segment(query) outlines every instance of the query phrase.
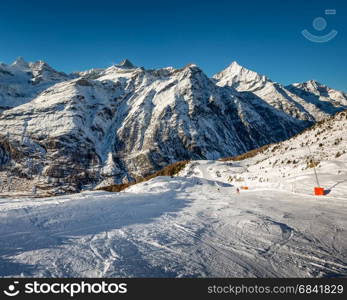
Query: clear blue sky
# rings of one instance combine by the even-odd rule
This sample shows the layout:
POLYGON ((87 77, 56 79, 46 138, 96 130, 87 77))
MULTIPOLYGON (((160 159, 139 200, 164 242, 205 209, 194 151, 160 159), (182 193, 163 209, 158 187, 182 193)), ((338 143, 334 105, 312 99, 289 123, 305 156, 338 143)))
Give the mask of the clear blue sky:
POLYGON ((135 65, 153 68, 170 66, 181 67, 188 63, 197 63, 209 77, 224 68, 234 60, 247 67, 267 75, 272 79, 284 84, 315 79, 332 87, 347 91, 347 4, 344 0, 314 1, 262 1, 250 0, 226 1, 220 0, 202 1, 158 1, 150 0, 142 1, 91 0, 27 1, 13 0, 0 2, 0 61, 9 63, 20 55, 29 61, 43 59, 59 70, 68 72, 96 67, 105 67, 118 62, 124 58, 129 58, 135 65), (315 35, 325 34, 335 28, 339 34, 330 42, 321 44, 313 43, 305 39, 300 33, 305 28, 315 35), (324 17, 328 23, 326 29, 319 32, 312 27, 312 21, 317 17, 324 17), (336 9, 337 15, 324 16, 325 9, 336 9))

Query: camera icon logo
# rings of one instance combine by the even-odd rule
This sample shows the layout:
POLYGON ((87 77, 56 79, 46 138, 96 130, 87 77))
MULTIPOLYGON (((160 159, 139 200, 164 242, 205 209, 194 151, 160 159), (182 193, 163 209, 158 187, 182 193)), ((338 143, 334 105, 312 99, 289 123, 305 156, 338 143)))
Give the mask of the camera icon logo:
MULTIPOLYGON (((335 38, 339 31, 335 30, 331 30, 328 34, 322 35, 317 35, 313 34, 306 29, 301 32, 303 36, 307 39, 312 42, 319 43, 324 43, 328 42, 334 38, 335 38)), ((317 31, 321 31, 325 30, 327 26, 327 22, 325 18, 321 17, 318 17, 313 20, 312 24, 313 28, 317 31)), ((336 10, 334 9, 329 9, 325 10, 325 15, 334 15, 336 14, 336 10)))
POLYGON ((14 281, 14 284, 9 285, 8 287, 8 291, 6 290, 3 291, 6 296, 12 297, 17 296, 20 292, 18 289, 17 291, 15 285, 19 283, 18 281, 14 281))

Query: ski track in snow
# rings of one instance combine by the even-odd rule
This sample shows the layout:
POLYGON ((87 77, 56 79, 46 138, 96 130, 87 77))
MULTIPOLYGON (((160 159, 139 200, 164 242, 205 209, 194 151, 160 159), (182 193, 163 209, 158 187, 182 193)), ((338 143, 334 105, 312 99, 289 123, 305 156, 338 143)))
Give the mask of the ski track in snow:
MULTIPOLYGON (((0 275, 4 277, 20 276, 77 277, 316 277, 347 276, 346 198, 325 197, 321 198, 308 195, 258 187, 237 194, 234 187, 223 179, 223 163, 207 161, 198 161, 188 167, 186 177, 159 177, 131 187, 122 193, 88 192, 66 196, 37 199, 22 198, 14 199, 0 199, 0 275)), ((302 182, 313 178, 298 178, 302 182)), ((243 169, 238 164, 233 169, 243 169)))

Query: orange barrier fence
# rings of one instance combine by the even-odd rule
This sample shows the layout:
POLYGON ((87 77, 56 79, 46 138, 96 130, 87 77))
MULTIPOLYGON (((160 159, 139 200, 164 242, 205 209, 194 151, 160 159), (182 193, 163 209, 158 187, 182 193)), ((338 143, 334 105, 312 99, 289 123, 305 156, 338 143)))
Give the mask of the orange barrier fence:
POLYGON ((241 189, 244 190, 248 190, 250 188, 247 186, 241 186, 241 189))

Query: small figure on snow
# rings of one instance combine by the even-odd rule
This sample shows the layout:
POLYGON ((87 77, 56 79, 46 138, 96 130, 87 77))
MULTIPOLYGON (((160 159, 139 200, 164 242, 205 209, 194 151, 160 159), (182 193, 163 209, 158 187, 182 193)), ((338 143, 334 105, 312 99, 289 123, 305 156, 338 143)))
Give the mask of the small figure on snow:
POLYGON ((236 191, 239 195, 240 192, 240 189, 238 188, 237 187, 236 191))

